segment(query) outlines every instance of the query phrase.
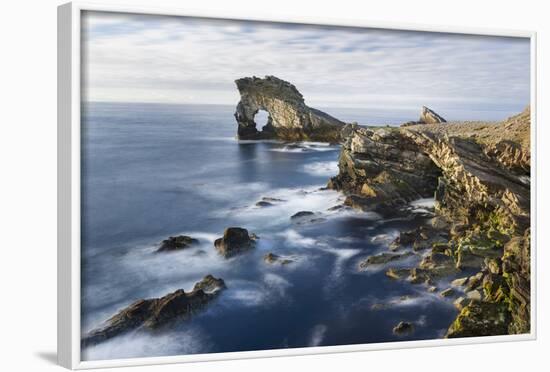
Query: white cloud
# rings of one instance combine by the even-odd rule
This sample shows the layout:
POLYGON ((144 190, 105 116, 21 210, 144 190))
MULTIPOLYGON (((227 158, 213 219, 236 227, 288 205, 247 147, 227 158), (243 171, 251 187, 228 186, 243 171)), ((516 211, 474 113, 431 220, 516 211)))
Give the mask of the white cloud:
POLYGON ((84 14, 83 30, 85 99, 97 101, 109 101, 236 104, 238 96, 233 80, 245 76, 275 75, 295 84, 311 106, 371 107, 402 108, 436 103, 448 107, 462 106, 499 108, 508 105, 520 108, 529 102, 529 41, 525 39, 346 28, 170 17, 100 13, 84 14))

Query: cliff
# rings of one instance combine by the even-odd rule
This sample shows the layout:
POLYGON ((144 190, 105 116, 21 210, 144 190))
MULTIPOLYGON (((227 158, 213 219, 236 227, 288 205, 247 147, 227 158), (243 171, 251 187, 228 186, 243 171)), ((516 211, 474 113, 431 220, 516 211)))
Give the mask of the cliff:
POLYGON ((274 76, 266 76, 265 78, 249 77, 242 78, 235 81, 240 94, 240 100, 236 108, 235 117, 238 124, 238 139, 268 139, 273 138, 287 140, 308 140, 332 142, 340 142, 340 131, 344 123, 333 117, 321 111, 307 106, 302 95, 295 86, 274 76), (267 124, 259 131, 256 126, 255 117, 261 109, 269 114, 267 124))
POLYGON ((330 180, 328 187, 346 192, 348 205, 365 210, 376 210, 384 214, 419 198, 435 196, 435 217, 425 231, 438 238, 434 240, 417 232, 402 232, 402 238, 411 235, 415 246, 430 249, 418 267, 410 270, 409 281, 432 283, 443 276, 460 273, 464 269, 478 269, 479 275, 466 288, 470 295, 460 301, 460 313, 448 330, 447 337, 457 337, 529 332, 530 326, 530 112, 528 107, 524 112, 498 124, 479 122, 411 125, 399 128, 372 129, 349 125, 343 130, 345 137, 339 161, 339 174, 330 180))

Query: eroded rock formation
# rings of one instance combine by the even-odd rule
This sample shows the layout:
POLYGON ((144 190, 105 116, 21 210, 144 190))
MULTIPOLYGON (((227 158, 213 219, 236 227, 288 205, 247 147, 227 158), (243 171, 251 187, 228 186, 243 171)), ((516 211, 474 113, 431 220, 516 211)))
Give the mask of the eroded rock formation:
POLYGON ((230 227, 225 229, 223 237, 216 239, 214 245, 218 252, 225 258, 229 258, 248 250, 254 247, 256 236, 249 233, 247 229, 236 227, 230 227))
POLYGON ((465 269, 478 269, 479 273, 470 277, 463 284, 467 293, 460 300, 460 313, 449 329, 446 337, 458 337, 530 332, 530 116, 528 107, 524 112, 498 124, 476 122, 472 123, 427 124, 389 129, 370 129, 357 126, 348 127, 339 162, 340 173, 330 181, 328 186, 348 194, 347 205, 363 209, 389 210, 419 197, 435 195, 435 217, 430 226, 421 231, 404 232, 390 248, 399 249, 403 245, 431 249, 417 267, 406 269, 389 269, 386 274, 393 279, 406 279, 413 283, 425 283, 431 286, 435 279, 456 274, 465 269))
POLYGON ((238 139, 263 139, 274 138, 288 140, 308 140, 332 142, 340 142, 340 131, 344 123, 333 117, 323 112, 307 106, 302 95, 295 86, 290 83, 273 76, 266 76, 265 78, 249 77, 242 78, 235 81, 241 97, 236 109, 235 116, 238 126, 238 139), (269 114, 266 125, 258 131, 255 115, 262 109, 269 114))
POLYGON ((433 124, 446 123, 445 119, 434 111, 429 108, 425 106, 422 106, 420 117, 418 121, 410 121, 403 124, 402 123, 402 127, 410 126, 414 125, 423 124, 433 124))
POLYGON ((192 291, 186 293, 183 288, 159 298, 145 299, 138 300, 122 310, 106 321, 103 327, 93 330, 83 337, 81 343, 83 347, 96 344, 142 326, 146 328, 153 329, 161 326, 175 319, 187 319, 200 310, 218 295, 220 291, 226 288, 223 280, 216 278, 211 275, 207 275, 200 281, 196 283, 192 291))

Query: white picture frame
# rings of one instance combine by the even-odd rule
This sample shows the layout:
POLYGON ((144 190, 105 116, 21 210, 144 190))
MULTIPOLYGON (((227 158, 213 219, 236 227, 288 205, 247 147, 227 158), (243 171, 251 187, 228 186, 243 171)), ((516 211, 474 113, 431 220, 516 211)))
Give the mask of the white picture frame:
POLYGON ((372 22, 364 20, 348 20, 320 19, 299 15, 280 17, 265 16, 254 13, 222 14, 215 12, 200 12, 181 9, 168 9, 153 7, 137 7, 76 1, 59 6, 58 11, 58 360, 60 365, 72 369, 81 369, 175 363, 284 356, 427 347, 497 342, 536 340, 537 323, 536 304, 536 252, 537 232, 536 209, 537 189, 536 166, 537 162, 536 135, 536 33, 531 31, 494 30, 408 24, 393 24, 372 22), (463 339, 446 339, 337 346, 332 346, 190 355, 95 361, 82 361, 80 355, 80 221, 80 149, 80 107, 81 103, 80 68, 80 41, 81 15, 83 11, 97 11, 214 18, 323 25, 365 27, 390 29, 530 38, 531 47, 531 151, 532 155, 531 208, 532 243, 531 254, 532 295, 531 300, 531 330, 530 334, 478 337, 463 339))

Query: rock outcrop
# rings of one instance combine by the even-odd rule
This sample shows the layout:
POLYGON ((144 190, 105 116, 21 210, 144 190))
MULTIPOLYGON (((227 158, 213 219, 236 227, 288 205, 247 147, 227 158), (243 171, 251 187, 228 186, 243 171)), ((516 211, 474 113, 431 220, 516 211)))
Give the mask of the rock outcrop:
POLYGON ((441 116, 432 110, 425 106, 422 106, 420 117, 418 121, 410 121, 405 123, 401 125, 403 127, 422 124, 433 124, 446 123, 446 120, 441 116))
POLYGON ((198 244, 199 242, 198 240, 188 236, 184 235, 174 237, 170 237, 167 239, 163 240, 160 246, 155 252, 167 252, 185 249, 198 244))
POLYGON ((150 329, 154 329, 176 319, 188 319, 194 314, 202 309, 218 295, 220 291, 226 288, 223 280, 215 278, 211 275, 207 275, 200 281, 196 283, 192 291, 186 293, 183 288, 159 298, 145 299, 138 300, 122 310, 106 321, 103 327, 93 330, 83 337, 81 343, 83 347, 94 345, 139 327, 144 327, 150 329))
POLYGON ((225 229, 223 237, 216 239, 214 245, 218 252, 225 258, 229 258, 248 250, 254 247, 256 236, 249 233, 247 229, 236 227, 230 227, 225 229))
POLYGON ((389 269, 386 274, 393 279, 407 279, 412 283, 431 283, 439 278, 456 274, 465 269, 480 271, 466 281, 466 295, 460 298, 460 314, 449 329, 447 337, 460 337, 493 334, 530 332, 530 116, 528 107, 524 112, 498 124, 478 122, 418 125, 391 129, 371 129, 357 126, 345 128, 348 132, 341 151, 338 175, 330 180, 328 187, 347 193, 346 205, 365 210, 392 211, 416 198, 434 196, 436 216, 422 234, 418 231, 402 232, 390 248, 396 250, 404 246, 430 250, 418 266, 407 270, 389 269))
POLYGON ((251 77, 242 78, 235 81, 241 98, 236 108, 235 117, 238 124, 238 139, 261 139, 308 140, 334 142, 340 142, 340 131, 344 123, 333 117, 319 110, 307 106, 302 95, 295 86, 290 83, 273 76, 266 76, 265 78, 251 77), (256 126, 255 117, 259 110, 265 110, 269 115, 266 125, 259 131, 256 126))

